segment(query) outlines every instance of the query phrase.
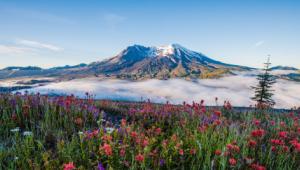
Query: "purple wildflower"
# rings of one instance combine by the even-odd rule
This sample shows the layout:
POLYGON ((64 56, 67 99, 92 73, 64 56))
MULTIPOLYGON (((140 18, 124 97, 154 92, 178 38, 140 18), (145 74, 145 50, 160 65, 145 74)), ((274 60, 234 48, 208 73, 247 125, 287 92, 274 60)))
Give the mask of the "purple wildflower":
POLYGON ((101 162, 99 162, 98 165, 97 169, 98 167, 98 170, 105 170, 105 169, 101 162))
POLYGON ((162 166, 165 164, 165 160, 164 159, 160 159, 159 165, 162 166))

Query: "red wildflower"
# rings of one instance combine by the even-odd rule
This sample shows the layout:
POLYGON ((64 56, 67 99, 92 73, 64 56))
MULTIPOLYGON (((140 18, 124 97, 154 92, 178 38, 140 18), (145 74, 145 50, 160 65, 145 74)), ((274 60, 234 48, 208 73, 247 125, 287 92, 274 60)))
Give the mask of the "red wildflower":
POLYGON ((139 162, 143 162, 144 160, 144 156, 142 154, 138 154, 137 156, 136 154, 135 160, 139 162))
POLYGON ((124 127, 126 126, 126 121, 127 120, 123 119, 121 121, 121 126, 124 127))
POLYGON ((104 135, 102 138, 102 140, 106 141, 107 142, 108 142, 112 140, 112 136, 108 135, 104 135))
POLYGON ((198 127, 198 131, 202 133, 205 132, 208 127, 207 125, 203 125, 198 127))
POLYGON ((144 147, 146 147, 149 143, 148 139, 144 139, 142 145, 144 147))
POLYGON ((254 119, 253 122, 256 126, 259 126, 260 124, 260 120, 254 119))
POLYGON ((215 151, 215 155, 219 156, 220 155, 222 154, 221 150, 216 149, 218 150, 215 151))
POLYGON ((180 155, 184 155, 184 150, 182 149, 180 149, 179 152, 180 155))
POLYGON ((137 132, 133 131, 132 130, 131 134, 130 134, 132 138, 136 138, 137 136, 137 132))
POLYGON ((271 139, 271 143, 274 145, 284 145, 284 141, 277 139, 271 139))
POLYGON ((104 151, 107 156, 111 156, 112 154, 112 149, 110 145, 105 143, 101 148, 101 150, 105 150, 104 151))
POLYGON ((233 149, 233 145, 231 144, 227 144, 227 146, 226 146, 228 150, 232 150, 233 149))
POLYGON ((99 130, 97 129, 95 130, 91 133, 95 136, 97 136, 99 132, 99 130))
POLYGON ((232 158, 229 159, 229 163, 231 166, 235 166, 237 163, 236 159, 232 158))
POLYGON ((120 151, 120 156, 123 157, 125 156, 126 152, 124 148, 123 147, 120 151))
POLYGON ((136 144, 140 144, 141 143, 141 139, 140 138, 136 138, 135 140, 136 144))
POLYGON ((251 167, 253 170, 265 170, 267 169, 263 166, 258 164, 252 164, 251 167))
POLYGON ((69 163, 63 165, 64 169, 65 170, 72 170, 76 168, 73 162, 69 162, 69 163))
POLYGON ((258 143, 254 140, 250 139, 248 143, 249 146, 251 147, 255 147, 257 144, 258 143))
POLYGON ((300 144, 297 139, 295 139, 291 141, 290 142, 297 152, 300 152, 300 144))
POLYGON ((215 110, 214 113, 216 115, 219 117, 221 116, 221 111, 217 110, 215 110))
POLYGON ((157 128, 156 127, 155 132, 156 135, 160 135, 161 131, 161 128, 157 128))
POLYGON ((282 131, 278 133, 279 137, 282 138, 287 138, 288 132, 284 131, 282 131))
POLYGON ((289 150, 288 146, 283 146, 283 150, 284 152, 288 152, 288 148, 289 150))
POLYGON ((236 153, 240 152, 240 150, 239 146, 235 145, 234 144, 234 148, 233 148, 235 152, 238 152, 236 153))
POLYGON ((275 146, 271 146, 271 151, 274 152, 276 151, 276 147, 275 146))
POLYGON ((255 137, 262 137, 265 133, 266 132, 262 129, 256 129, 258 130, 253 130, 251 133, 252 136, 255 137))
POLYGON ((214 121, 214 125, 220 125, 221 123, 222 122, 218 119, 214 121))
POLYGON ((296 139, 294 139, 289 142, 289 143, 293 145, 297 144, 298 142, 298 140, 296 139))
POLYGON ((275 125, 275 121, 273 120, 269 122, 271 123, 270 124, 273 126, 275 125))
POLYGON ((207 112, 206 111, 206 109, 202 104, 200 112, 201 111, 203 113, 207 112))
POLYGON ((239 146, 232 144, 227 144, 227 146, 226 146, 229 151, 239 152, 240 150, 239 146))
POLYGON ((127 133, 131 132, 131 128, 130 127, 126 127, 126 131, 127 133))
POLYGON ((296 143, 294 146, 296 151, 299 152, 300 152, 300 143, 296 143))
POLYGON ((92 137, 97 137, 97 136, 99 132, 99 130, 95 130, 91 132, 85 132, 86 137, 89 139, 94 138, 92 137))

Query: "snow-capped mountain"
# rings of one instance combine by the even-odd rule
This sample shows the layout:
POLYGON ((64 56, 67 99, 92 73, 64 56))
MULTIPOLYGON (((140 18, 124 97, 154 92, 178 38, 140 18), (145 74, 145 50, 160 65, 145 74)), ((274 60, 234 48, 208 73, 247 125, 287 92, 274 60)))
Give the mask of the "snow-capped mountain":
POLYGON ((219 77, 225 74, 231 74, 231 70, 246 70, 250 68, 246 67, 233 65, 214 60, 200 53, 188 49, 178 44, 171 44, 171 45, 155 47, 147 47, 139 45, 134 45, 128 47, 116 56, 101 62, 95 62, 90 65, 90 71, 93 71, 97 74, 104 74, 112 76, 116 76, 120 78, 139 79, 155 78, 164 79, 175 77, 204 78, 219 77))
MULTIPOLYGON (((171 45, 152 47, 147 47, 140 45, 133 45, 126 48, 114 57, 101 61, 94 62, 90 64, 82 64, 71 66, 56 67, 48 69, 44 69, 32 66, 26 67, 10 67, 0 70, 0 79, 7 79, 19 77, 54 77, 59 80, 72 79, 88 77, 98 77, 117 78, 134 80, 151 79, 149 78, 163 79, 176 78, 197 79, 214 78, 223 77, 227 75, 233 75, 240 71, 251 70, 251 68, 242 66, 229 64, 209 58, 203 54, 188 49, 178 44, 171 44, 171 45)), ((295 68, 280 66, 271 68, 272 72, 273 73, 280 78, 289 80, 300 81, 300 72, 295 68)))

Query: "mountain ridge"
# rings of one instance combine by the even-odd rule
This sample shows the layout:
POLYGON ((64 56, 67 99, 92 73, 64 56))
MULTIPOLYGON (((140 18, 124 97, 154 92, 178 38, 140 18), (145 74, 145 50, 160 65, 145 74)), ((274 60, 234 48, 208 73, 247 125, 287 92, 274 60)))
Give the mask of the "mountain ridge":
POLYGON ((249 67, 227 64, 210 58, 201 53, 190 50, 178 44, 171 44, 166 46, 151 47, 147 47, 139 45, 135 45, 129 46, 114 57, 99 62, 95 62, 90 65, 89 70, 93 71, 97 74, 104 74, 112 76, 116 76, 119 78, 139 80, 151 78, 166 79, 175 77, 198 78, 213 78, 222 76, 222 74, 231 74, 230 70, 246 70, 250 69, 249 67))
MULTIPOLYGON (((0 70, 0 79, 19 77, 44 76, 47 77, 57 77, 70 79, 95 76, 97 77, 118 78, 122 79, 139 80, 155 78, 160 79, 179 78, 194 79, 217 78, 228 75, 234 75, 236 71, 244 71, 255 69, 250 67, 230 64, 215 60, 199 52, 188 49, 177 43, 161 46, 151 46, 149 47, 136 44, 130 45, 114 56, 101 61, 97 61, 87 64, 82 63, 77 65, 71 66, 67 65, 54 67, 45 69, 36 66, 20 67, 8 67, 0 70)), ((287 69, 298 70, 296 68, 284 66, 276 66, 270 69, 275 70, 281 69, 285 70, 287 69)))

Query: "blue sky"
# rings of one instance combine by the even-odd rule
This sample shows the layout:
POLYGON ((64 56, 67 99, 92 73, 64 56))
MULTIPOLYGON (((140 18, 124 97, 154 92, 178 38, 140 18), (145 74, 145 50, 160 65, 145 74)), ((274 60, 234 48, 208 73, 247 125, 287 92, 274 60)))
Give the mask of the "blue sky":
POLYGON ((128 46, 134 44, 149 46, 165 45, 173 43, 178 43, 190 49, 201 52, 214 59, 229 63, 256 67, 260 67, 270 53, 273 65, 287 65, 300 68, 300 1, 294 0, 245 0, 241 1, 229 0, 186 1, 166 0, 118 0, 102 1, 90 0, 86 1, 74 0, 42 0, 38 1, 28 0, 0 0, 0 68, 14 65, 35 65, 43 67, 50 67, 59 65, 87 63, 104 59, 115 55, 128 46))

